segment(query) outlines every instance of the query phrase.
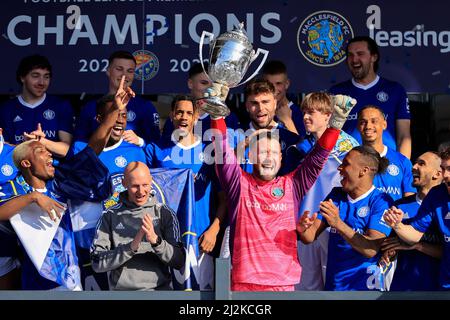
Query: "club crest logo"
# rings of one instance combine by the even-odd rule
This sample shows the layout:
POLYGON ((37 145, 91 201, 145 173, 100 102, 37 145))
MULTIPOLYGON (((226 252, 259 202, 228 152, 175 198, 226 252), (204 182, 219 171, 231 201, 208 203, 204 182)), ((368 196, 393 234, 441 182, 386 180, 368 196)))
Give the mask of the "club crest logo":
POLYGON ((389 98, 388 94, 386 92, 382 91, 378 92, 376 96, 379 101, 382 102, 386 102, 389 98))
POLYGON ((283 197, 285 193, 283 188, 276 186, 272 188, 271 193, 271 194, 274 198, 279 199, 283 197))
POLYGON ((146 81, 151 79, 158 73, 159 69, 159 61, 157 57, 153 52, 146 50, 138 50, 133 53, 137 63, 135 71, 135 78, 138 80, 142 80, 146 81))
POLYGON ((398 166, 397 166, 394 164, 390 164, 387 169, 387 172, 392 176, 396 176, 398 175, 400 170, 399 170, 398 166))
POLYGON ((5 176, 10 176, 12 175, 14 170, 13 170, 12 166, 8 165, 10 164, 6 164, 1 167, 1 173, 5 176))
POLYGON ((359 208, 357 212, 357 215, 362 218, 366 217, 368 214, 370 210, 368 206, 364 206, 364 207, 359 208))
POLYGON ((349 40, 354 36, 352 28, 348 21, 344 17, 337 13, 332 11, 318 11, 308 16, 299 26, 297 34, 297 44, 299 50, 306 60, 315 65, 323 67, 333 66, 338 64, 346 59, 345 48, 349 40))
POLYGON ((130 110, 127 113, 127 121, 130 122, 134 121, 136 118, 136 113, 134 111, 130 110))
POLYGON ((52 110, 48 109, 43 112, 43 117, 47 120, 51 120, 55 118, 55 112, 52 110))
POLYGON ((126 167, 127 163, 126 157, 125 159, 123 156, 119 156, 117 157, 116 157, 114 161, 115 161, 115 163, 118 167, 122 168, 126 167))

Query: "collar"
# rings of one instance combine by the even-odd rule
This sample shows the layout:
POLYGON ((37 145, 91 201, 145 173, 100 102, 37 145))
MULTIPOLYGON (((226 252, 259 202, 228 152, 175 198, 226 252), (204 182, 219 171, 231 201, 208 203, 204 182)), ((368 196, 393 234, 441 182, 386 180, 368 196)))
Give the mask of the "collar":
POLYGON ((106 147, 102 150, 105 152, 110 151, 117 148, 122 144, 123 140, 123 138, 121 138, 118 142, 113 145, 109 146, 110 147, 106 147))
POLYGON ((33 104, 28 103, 23 99, 22 95, 18 95, 17 97, 19 101, 23 106, 33 109, 37 107, 43 103, 46 98, 46 93, 44 93, 43 97, 35 103, 33 104))
POLYGON ((198 135, 194 135, 194 143, 188 146, 183 145, 176 140, 174 135, 172 132, 171 139, 171 140, 175 145, 184 150, 188 150, 196 147, 200 144, 201 140, 199 136, 198 135))
POLYGON ((419 198, 418 193, 416 193, 415 198, 417 203, 420 205, 422 204, 422 200, 419 198))
POLYGON ((347 193, 347 199, 348 199, 351 204, 352 202, 352 204, 357 202, 365 198, 372 192, 375 190, 375 186, 373 184, 372 186, 367 192, 355 199, 352 199, 347 193))
POLYGON ((388 149, 386 145, 385 144, 383 150, 380 154, 380 157, 385 157, 387 153, 388 149))
POLYGON ((358 88, 363 90, 367 90, 371 88, 377 84, 380 78, 377 74, 376 77, 371 83, 370 83, 366 85, 363 85, 357 82, 356 81, 353 77, 351 80, 353 85, 358 88))

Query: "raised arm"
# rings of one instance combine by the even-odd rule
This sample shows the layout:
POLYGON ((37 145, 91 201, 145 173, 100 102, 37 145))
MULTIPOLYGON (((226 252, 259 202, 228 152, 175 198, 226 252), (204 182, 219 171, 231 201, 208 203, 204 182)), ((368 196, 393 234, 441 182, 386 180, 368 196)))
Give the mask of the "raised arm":
POLYGON ((91 136, 89 140, 89 145, 94 151, 98 156, 106 145, 110 136, 111 131, 115 124, 120 111, 126 108, 126 106, 130 100, 135 94, 132 89, 128 87, 124 88, 125 75, 123 76, 120 82, 120 84, 115 96, 114 102, 107 110, 103 120, 98 127, 91 136))

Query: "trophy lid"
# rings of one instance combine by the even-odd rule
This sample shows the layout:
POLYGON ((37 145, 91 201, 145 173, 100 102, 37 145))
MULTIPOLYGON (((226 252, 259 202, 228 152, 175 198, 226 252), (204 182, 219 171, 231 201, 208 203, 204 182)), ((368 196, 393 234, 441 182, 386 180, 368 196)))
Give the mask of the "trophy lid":
POLYGON ((216 41, 221 41, 234 40, 241 43, 245 46, 251 48, 252 46, 251 42, 250 42, 244 29, 244 24, 242 21, 237 28, 236 26, 233 30, 220 34, 216 41))

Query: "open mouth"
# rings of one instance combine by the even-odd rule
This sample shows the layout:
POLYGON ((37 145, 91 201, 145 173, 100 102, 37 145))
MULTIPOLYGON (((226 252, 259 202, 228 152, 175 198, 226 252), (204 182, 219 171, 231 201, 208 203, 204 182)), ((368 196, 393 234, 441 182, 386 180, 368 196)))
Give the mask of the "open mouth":
POLYGON ((112 130, 114 134, 115 133, 117 135, 121 135, 123 131, 123 126, 116 126, 118 125, 114 126, 112 130))

